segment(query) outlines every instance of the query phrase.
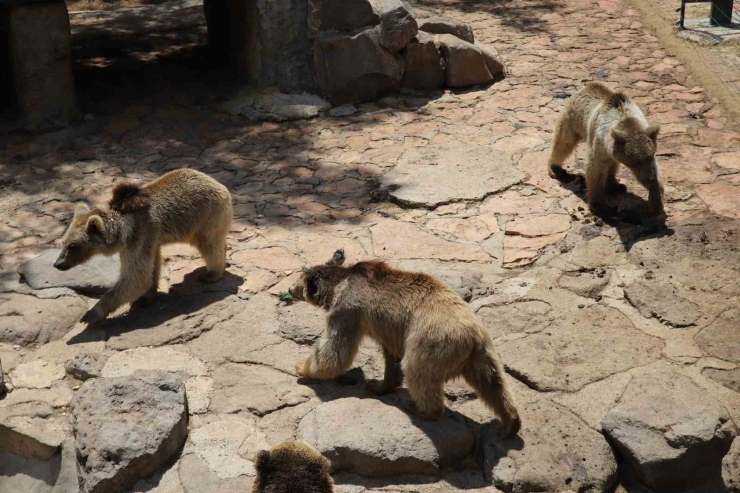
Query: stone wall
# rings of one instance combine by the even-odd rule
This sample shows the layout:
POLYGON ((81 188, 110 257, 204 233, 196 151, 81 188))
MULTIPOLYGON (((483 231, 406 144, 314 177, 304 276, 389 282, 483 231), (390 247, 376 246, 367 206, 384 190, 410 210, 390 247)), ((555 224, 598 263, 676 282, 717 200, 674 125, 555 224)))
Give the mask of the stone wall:
POLYGON ((489 83, 504 70, 501 59, 493 48, 476 43, 473 31, 468 25, 452 19, 417 16, 410 4, 397 0, 205 0, 205 8, 209 32, 209 41, 217 51, 228 52, 235 72, 258 87, 275 86, 286 92, 306 91, 325 94, 335 105, 371 100, 384 92, 396 90, 402 87, 423 90, 451 87, 457 88, 489 83))

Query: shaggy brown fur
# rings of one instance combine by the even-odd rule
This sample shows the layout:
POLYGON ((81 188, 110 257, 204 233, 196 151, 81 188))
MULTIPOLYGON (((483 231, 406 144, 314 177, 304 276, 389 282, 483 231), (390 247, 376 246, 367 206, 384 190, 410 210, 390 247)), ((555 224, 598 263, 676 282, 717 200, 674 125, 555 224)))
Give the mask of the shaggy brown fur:
POLYGON ((621 92, 613 92, 603 84, 592 82, 574 95, 568 102, 556 126, 549 164, 550 177, 562 180, 567 174, 561 165, 572 153, 579 142, 586 141, 588 145, 588 154, 586 166, 586 179, 589 208, 597 214, 609 213, 608 192, 625 192, 626 187, 618 182, 616 176, 620 163, 629 168, 640 183, 648 190, 650 207, 653 213, 663 214, 663 187, 655 155, 659 125, 649 125, 641 110, 631 99, 621 92))
POLYGON ((231 197, 228 189, 203 173, 189 169, 173 171, 142 187, 133 183, 115 186, 109 207, 89 207, 83 203, 78 204, 72 222, 63 239, 63 250, 54 265, 58 270, 67 270, 85 262, 98 253, 109 256, 120 252, 121 272, 119 280, 83 318, 82 322, 93 323, 102 320, 122 305, 135 301, 142 303, 149 301, 156 295, 161 264, 161 245, 185 241, 198 249, 206 262, 207 272, 203 281, 212 282, 221 279, 225 270, 226 238, 233 216, 231 197))
POLYGON ((333 481, 330 475, 330 462, 307 443, 302 441, 294 441, 292 442, 284 442, 274 447, 269 451, 260 451, 255 458, 257 476, 253 486, 252 493, 333 493, 333 481))
POLYGON ((305 269, 301 276, 289 290, 293 297, 323 308, 328 311, 326 331, 316 345, 314 354, 303 363, 296 365, 297 374, 305 378, 333 379, 348 371, 355 357, 362 337, 370 337, 382 346, 385 359, 385 380, 371 382, 368 387, 376 393, 389 393, 401 386, 405 377, 408 389, 414 402, 416 415, 434 420, 444 413, 444 382, 462 375, 486 404, 496 412, 503 422, 507 435, 517 433, 520 427, 520 418, 504 379, 504 372, 495 352, 491 337, 476 319, 472 310, 454 291, 441 282, 428 275, 397 270, 379 261, 362 262, 343 268, 344 255, 339 250, 327 264, 305 269))

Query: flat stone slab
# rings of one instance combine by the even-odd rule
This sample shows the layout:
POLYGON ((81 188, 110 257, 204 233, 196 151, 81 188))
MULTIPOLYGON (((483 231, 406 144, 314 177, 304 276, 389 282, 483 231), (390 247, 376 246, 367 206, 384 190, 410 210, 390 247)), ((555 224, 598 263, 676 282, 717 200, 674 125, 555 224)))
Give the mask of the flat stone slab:
POLYGON ((140 479, 146 478, 168 462, 178 451, 187 438, 188 418, 184 384, 174 375, 162 372, 142 371, 130 376, 115 378, 98 378, 87 381, 77 393, 74 403, 74 429, 80 474, 84 491, 88 493, 119 493, 125 491, 140 479))
POLYGON ((80 297, 72 296, 63 296, 51 299, 40 299, 33 296, 11 293, 2 293, 0 297, 0 342, 23 346, 34 344, 42 344, 61 339, 71 329, 75 326, 88 309, 86 301, 80 297))
POLYGON ((111 349, 121 350, 144 346, 159 346, 189 341, 210 330, 217 324, 229 318, 239 310, 235 297, 226 292, 213 292, 186 296, 159 296, 155 302, 125 315, 110 319, 101 325, 109 336, 106 346, 111 349))
POLYGON ((657 490, 698 486, 718 471, 723 457, 728 450, 737 430, 725 408, 690 378, 677 373, 659 372, 641 376, 632 380, 617 404, 603 417, 602 424, 604 432, 615 445, 618 452, 630 465, 632 470, 642 484, 657 490))
POLYGON ((402 474, 439 474, 441 468, 457 464, 471 454, 475 440, 473 431, 464 423, 446 415, 439 421, 421 420, 402 411, 388 398, 383 399, 350 397, 335 400, 319 406, 301 420, 298 430, 298 437, 310 444, 330 460, 334 471, 350 471, 365 476, 390 476, 402 474))
POLYGON ((703 375, 736 392, 740 393, 740 367, 733 370, 726 370, 711 368, 705 368, 702 372, 703 375))
POLYGON ((297 378, 283 372, 261 365, 251 365, 227 363, 216 369, 213 375, 213 388, 209 411, 226 414, 231 414, 246 410, 260 417, 288 406, 294 406, 308 400, 317 394, 310 387, 297 384, 297 378))
POLYGON ((617 478, 617 464, 609 445, 602 435, 591 428, 577 416, 564 408, 546 400, 541 400, 524 406, 522 410, 522 429, 517 437, 504 441, 487 439, 484 448, 484 465, 486 473, 490 475, 495 486, 508 493, 512 492, 521 493, 545 491, 552 492, 568 491, 603 492, 609 491, 617 478))
POLYGON ((483 306, 476 311, 476 316, 487 329, 493 338, 519 333, 535 333, 540 332, 551 325, 555 318, 552 307, 549 303, 539 300, 525 300, 499 305, 483 306))
POLYGON ((398 164, 383 177, 381 183, 391 189, 390 195, 399 202, 412 206, 420 206, 432 208, 447 203, 468 200, 480 200, 520 182, 524 179, 525 174, 516 167, 507 153, 485 146, 446 145, 438 147, 429 146, 409 149, 400 158, 398 164))
POLYGON ((37 459, 48 460, 58 452, 62 444, 70 434, 69 426, 62 420, 55 417, 53 406, 49 403, 37 401, 29 401, 27 402, 19 402, 0 408, 0 452, 7 452, 30 459, 37 459))
POLYGON ((736 336, 740 325, 740 309, 733 308, 724 312, 713 322, 699 333, 695 338, 697 343, 700 348, 715 357, 740 364, 740 338, 736 336))
POLYGON ((576 391, 588 384, 629 369, 647 364, 660 359, 663 342, 636 329, 625 316, 616 310, 598 305, 592 305, 566 313, 565 316, 558 316, 547 330, 518 339, 501 343, 498 347, 498 352, 507 369, 530 386, 540 391, 576 391))
POLYGON ((61 249, 54 249, 48 251, 36 258, 19 265, 16 271, 24 277, 29 286, 35 289, 44 289, 62 287, 70 288, 85 294, 101 294, 107 291, 118 279, 120 268, 120 261, 117 255, 112 257, 96 256, 86 263, 75 267, 67 271, 60 271, 52 266, 60 254, 61 249))
POLYGON ((326 328, 326 313, 322 310, 307 303, 296 302, 288 305, 280 307, 278 311, 278 316, 280 323, 280 328, 279 332, 281 336, 292 340, 300 344, 309 344, 319 338, 326 328))
POLYGON ((654 317, 664 324, 677 328, 693 326, 702 315, 697 306, 689 301, 682 298, 675 294, 675 288, 663 282, 638 281, 624 289, 625 296, 629 302, 639 310, 642 315, 648 318, 654 317))

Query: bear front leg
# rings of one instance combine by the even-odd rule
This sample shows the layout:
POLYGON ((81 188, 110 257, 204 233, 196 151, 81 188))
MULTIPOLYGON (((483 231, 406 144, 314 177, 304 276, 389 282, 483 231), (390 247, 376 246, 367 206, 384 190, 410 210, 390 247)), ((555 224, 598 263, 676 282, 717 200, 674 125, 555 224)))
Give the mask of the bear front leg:
POLYGON ((327 328, 320 339, 313 354, 305 362, 296 364, 295 368, 296 372, 300 377, 325 380, 337 378, 348 371, 357 353, 361 339, 359 324, 359 317, 352 311, 342 311, 329 314, 327 328))

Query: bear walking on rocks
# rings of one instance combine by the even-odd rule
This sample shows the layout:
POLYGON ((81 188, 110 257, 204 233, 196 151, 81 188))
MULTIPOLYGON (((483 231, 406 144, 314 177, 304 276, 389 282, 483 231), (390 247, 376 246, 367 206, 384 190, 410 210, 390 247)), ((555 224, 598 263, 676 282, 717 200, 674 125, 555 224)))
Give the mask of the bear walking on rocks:
POLYGON ((608 193, 623 193, 627 188, 618 182, 616 176, 620 163, 629 168, 639 183, 648 190, 650 210, 655 214, 663 214, 663 187, 657 162, 655 158, 659 125, 649 125, 639 106, 623 93, 613 91, 601 83, 591 82, 571 97, 556 125, 549 164, 549 175, 562 181, 568 175, 561 165, 570 156, 579 142, 587 141, 588 153, 585 172, 588 205, 595 214, 609 214, 608 193))
POLYGON ((330 462, 306 442, 300 441, 292 441, 279 444, 268 451, 262 451, 257 454, 254 461, 256 466, 257 474, 251 493, 333 493, 333 481, 330 475, 330 462))
POLYGON ((344 253, 339 249, 328 263, 306 269, 289 291, 294 298, 328 310, 327 328, 316 345, 314 353, 305 362, 295 365, 298 375, 305 378, 334 379, 349 370, 363 337, 370 337, 382 346, 385 362, 384 380, 369 383, 370 390, 379 394, 392 392, 403 384, 404 376, 414 404, 414 412, 422 418, 439 419, 444 411, 444 385, 446 381, 461 375, 475 390, 481 399, 501 417, 507 436, 518 433, 521 424, 517 409, 505 383, 504 372, 495 352, 491 337, 477 320, 471 308, 451 289, 431 276, 397 270, 379 261, 362 262, 343 268, 344 253))
POLYGON ((166 244, 182 242, 190 244, 197 248, 205 260, 207 271, 203 278, 204 282, 215 282, 223 277, 226 264, 226 238, 233 216, 232 200, 228 189, 203 173, 190 169, 180 169, 168 173, 144 186, 128 183, 120 184, 115 187, 108 207, 89 207, 83 203, 78 204, 72 222, 63 238, 63 249, 54 265, 58 269, 64 271, 86 262, 94 255, 101 254, 110 256, 119 253, 121 260, 121 273, 117 282, 81 320, 87 323, 97 323, 126 303, 134 302, 138 305, 151 301, 156 294, 161 266, 161 247, 166 244))

